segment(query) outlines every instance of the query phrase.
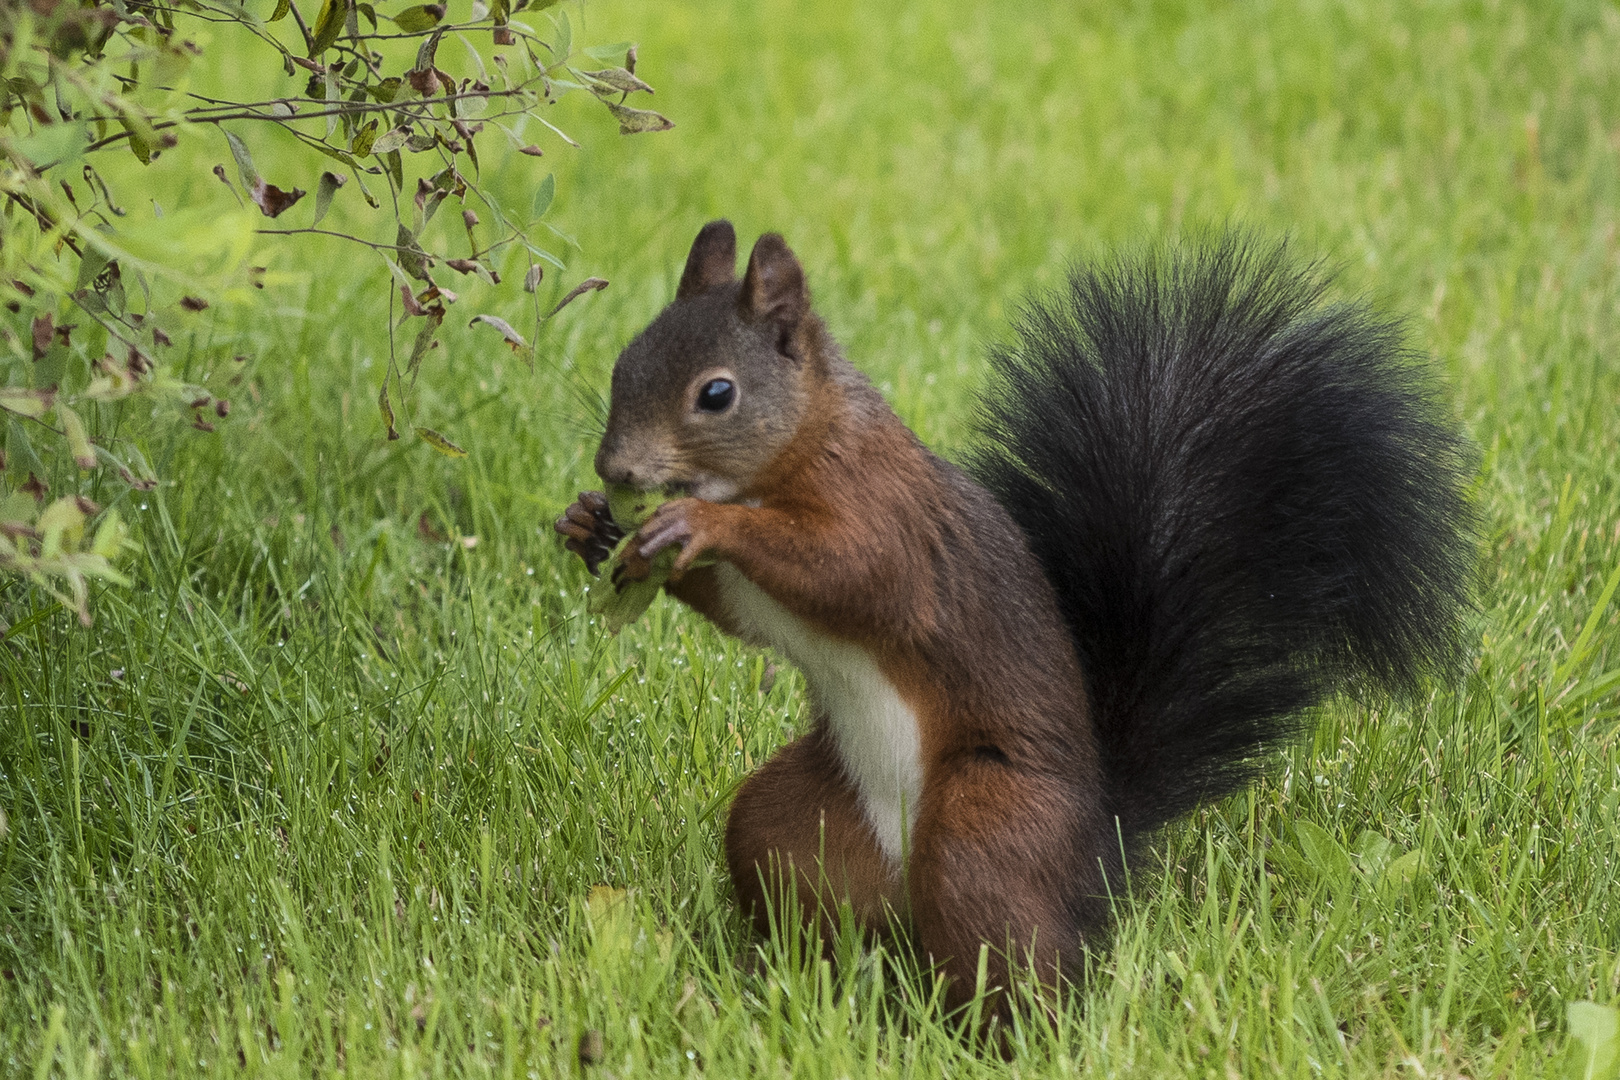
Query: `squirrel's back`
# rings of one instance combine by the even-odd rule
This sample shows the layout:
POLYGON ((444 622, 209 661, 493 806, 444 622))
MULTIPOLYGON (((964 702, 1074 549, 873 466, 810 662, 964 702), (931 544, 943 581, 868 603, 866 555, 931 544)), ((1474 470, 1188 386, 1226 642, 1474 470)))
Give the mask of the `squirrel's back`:
POLYGON ((972 470, 1013 515, 1053 584, 1083 664, 1110 803, 1129 844, 1201 802, 1227 794, 1254 776, 1265 749, 1297 732, 1308 710, 1338 689, 1371 688, 1411 693, 1427 672, 1457 669, 1472 579, 1474 520, 1468 496, 1470 449, 1440 397, 1427 366, 1404 343, 1400 326, 1355 304, 1326 304, 1324 276, 1295 266, 1284 248, 1230 238, 1073 272, 1066 290, 1027 309, 1016 342, 993 352, 994 381, 972 470))

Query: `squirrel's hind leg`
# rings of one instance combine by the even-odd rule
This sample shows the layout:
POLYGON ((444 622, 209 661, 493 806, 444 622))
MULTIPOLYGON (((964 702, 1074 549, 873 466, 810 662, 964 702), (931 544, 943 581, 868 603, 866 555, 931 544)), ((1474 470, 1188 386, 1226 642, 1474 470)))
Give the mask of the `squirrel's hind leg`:
POLYGON ((773 917, 779 920, 785 911, 796 910, 801 921, 818 923, 823 943, 830 946, 838 932, 841 906, 847 905, 862 929, 882 933, 896 915, 903 914, 904 892, 898 867, 885 858, 843 769, 829 734, 819 725, 813 731, 782 748, 744 783, 730 809, 725 838, 726 855, 740 903, 762 934, 769 934, 773 917))
POLYGON ((950 1009, 965 1005, 974 997, 981 948, 987 946, 985 1016, 1008 1017, 1013 1008, 1012 979, 1031 972, 1048 994, 1081 969, 1084 934, 1101 926, 1107 914, 1106 887, 1100 867, 1088 864, 1084 838, 1095 834, 1094 807, 1063 780, 1017 770, 1003 760, 976 757, 936 771, 924 791, 908 871, 911 917, 918 942, 949 980, 945 1001, 950 1009))

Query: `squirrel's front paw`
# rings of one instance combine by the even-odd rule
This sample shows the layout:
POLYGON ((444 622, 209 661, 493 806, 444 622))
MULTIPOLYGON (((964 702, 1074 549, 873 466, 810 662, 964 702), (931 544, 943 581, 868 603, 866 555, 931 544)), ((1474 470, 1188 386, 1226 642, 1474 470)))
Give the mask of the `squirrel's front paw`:
POLYGON ((633 579, 644 579, 651 571, 652 562, 660 552, 672 547, 680 549, 669 575, 671 581, 678 581, 692 562, 710 546, 711 532, 707 527, 707 519, 716 508, 715 504, 692 498, 679 498, 663 504, 643 523, 620 558, 625 574, 633 579))
POLYGON ((612 517, 606 496, 599 491, 581 492, 578 498, 554 524, 555 530, 565 537, 565 547, 579 555, 592 575, 597 575, 599 565, 610 556, 624 534, 612 517))

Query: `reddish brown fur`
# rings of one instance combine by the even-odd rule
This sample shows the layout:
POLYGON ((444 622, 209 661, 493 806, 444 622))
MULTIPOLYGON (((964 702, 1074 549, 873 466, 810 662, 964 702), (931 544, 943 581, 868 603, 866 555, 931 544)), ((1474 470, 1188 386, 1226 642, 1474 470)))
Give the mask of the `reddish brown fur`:
MULTIPOLYGON (((686 568, 700 555, 729 563, 787 610, 824 633, 864 647, 915 713, 920 730, 923 788, 906 868, 888 866, 844 771, 823 716, 807 735, 783 748, 742 786, 727 821, 726 853, 739 898, 763 930, 770 910, 782 910, 782 867, 791 867, 797 909, 829 930, 839 905, 848 904, 863 925, 881 932, 893 917, 910 922, 921 945, 949 977, 948 1002, 959 1005, 972 995, 981 943, 989 943, 991 987, 1007 986, 1010 959, 1022 963, 1033 949, 1036 970, 1049 987, 1079 959, 1081 928, 1100 925, 1109 852, 1093 850, 1107 820, 1079 665, 1048 584, 1013 523, 989 495, 921 445, 870 385, 844 361, 805 299, 804 312, 785 327, 782 349, 800 362, 797 389, 807 403, 790 439, 757 474, 743 479, 737 502, 681 498, 665 504, 640 529, 645 559, 670 542, 683 549, 668 591, 734 633, 711 570, 686 568)), ((737 289, 742 310, 761 307, 753 266, 742 285, 715 284, 717 262, 701 236, 682 282, 737 289)))

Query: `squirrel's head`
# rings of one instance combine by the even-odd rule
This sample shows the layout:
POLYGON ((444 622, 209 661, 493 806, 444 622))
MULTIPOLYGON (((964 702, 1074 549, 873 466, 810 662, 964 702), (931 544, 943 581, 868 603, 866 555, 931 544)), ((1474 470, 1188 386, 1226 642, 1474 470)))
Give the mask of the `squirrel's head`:
POLYGON ((693 243, 674 301, 622 351, 613 370, 609 418, 594 466, 604 482, 647 490, 684 491, 712 502, 746 497, 754 480, 790 445, 811 405, 813 387, 825 377, 817 346, 823 333, 813 313, 802 267, 779 234, 767 233, 755 242, 743 280, 736 281, 736 234, 729 221, 706 224, 693 243))

